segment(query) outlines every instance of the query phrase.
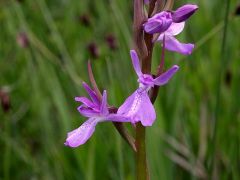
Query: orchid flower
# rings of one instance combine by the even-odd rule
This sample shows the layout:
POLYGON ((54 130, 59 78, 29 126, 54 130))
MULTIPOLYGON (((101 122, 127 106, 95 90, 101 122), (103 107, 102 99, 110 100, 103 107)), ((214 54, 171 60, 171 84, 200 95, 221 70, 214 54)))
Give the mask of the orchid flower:
POLYGON ((78 107, 78 111, 84 116, 89 118, 88 120, 83 123, 80 127, 68 133, 67 136, 66 142, 64 144, 71 147, 76 147, 85 143, 92 135, 95 130, 95 126, 100 122, 108 121, 121 122, 126 122, 129 120, 123 116, 116 114, 109 113, 109 111, 107 105, 107 94, 105 90, 103 92, 102 101, 99 100, 95 92, 85 83, 83 83, 83 86, 89 95, 91 99, 91 100, 85 97, 77 97, 76 96, 75 101, 83 103, 82 105, 78 107))
POLYGON ((135 71, 138 77, 139 87, 132 95, 128 97, 125 101, 119 108, 117 114, 125 116, 125 117, 130 119, 132 123, 136 123, 140 121, 141 122, 143 126, 152 126, 152 125, 156 118, 156 115, 155 110, 152 104, 148 95, 148 92, 152 87, 157 86, 161 86, 167 84, 168 82, 174 74, 178 71, 179 67, 176 65, 173 66, 167 71, 156 78, 153 78, 152 75, 142 73, 139 61, 139 59, 135 50, 131 50, 130 52, 133 65, 135 71))
POLYGON ((156 40, 163 43, 164 38, 163 38, 165 35, 165 48, 170 51, 174 51, 184 55, 188 55, 191 54, 194 47, 194 44, 186 43, 188 44, 182 43, 181 43, 174 37, 183 31, 185 25, 185 21, 198 9, 197 5, 188 4, 179 8, 175 11, 165 11, 158 13, 152 17, 148 19, 146 23, 143 24, 145 32, 150 33, 148 34, 160 33, 160 37, 156 40))
POLYGON ((161 33, 165 31, 169 28, 172 23, 172 20, 171 13, 166 11, 162 11, 162 12, 156 14, 152 17, 147 20, 147 22, 143 24, 144 29, 148 34, 161 33))
POLYGON ((190 55, 192 52, 194 48, 194 44, 188 43, 182 43, 177 40, 174 36, 175 36, 182 32, 184 28, 185 24, 185 22, 180 22, 182 23, 172 23, 171 25, 164 33, 160 34, 160 35, 157 40, 158 41, 162 43, 164 39, 164 35, 165 37, 165 49, 168 49, 166 50, 177 52, 184 55, 190 55))

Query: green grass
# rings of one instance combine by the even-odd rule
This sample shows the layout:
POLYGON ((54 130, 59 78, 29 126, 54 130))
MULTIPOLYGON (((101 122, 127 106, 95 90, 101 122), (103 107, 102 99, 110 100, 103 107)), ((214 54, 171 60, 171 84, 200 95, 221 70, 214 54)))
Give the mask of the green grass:
MULTIPOLYGON (((0 86, 9 90, 12 107, 9 113, 4 113, 0 107, 0 179, 99 179, 130 180, 135 178, 135 169, 134 154, 129 147, 121 138, 111 123, 103 123, 98 125, 92 138, 84 145, 74 150, 63 145, 67 132, 78 127, 85 120, 76 110, 78 103, 74 102, 74 97, 86 94, 81 86, 83 80, 88 82, 87 69, 87 60, 91 58, 93 69, 99 87, 108 91, 110 104, 118 106, 132 93, 137 86, 136 77, 130 62, 129 51, 132 46, 132 2, 127 0, 99 1, 42 0, 36 1, 25 0, 21 4, 14 0, 2 0, 0 4, 0 86), (19 32, 26 32, 29 38, 30 44, 28 48, 21 48, 16 42, 16 37, 19 32), (89 43, 94 41, 98 45, 101 55, 96 59, 92 58, 86 48, 89 43), (109 34, 115 34, 118 44, 118 49, 113 51, 106 45, 105 38, 109 34), (90 27, 85 27, 78 20, 78 15, 88 14, 90 18, 90 27)), ((197 3, 199 7, 198 11, 187 23, 185 30, 179 37, 183 42, 196 42, 196 48, 193 54, 187 57, 173 53, 166 52, 166 62, 168 67, 175 63, 179 64, 181 69, 168 85, 161 88, 159 96, 155 104, 157 119, 153 126, 147 129, 147 153, 151 176, 152 180, 167 179, 197 179, 202 178, 229 179, 240 180, 240 95, 240 54, 239 17, 232 16, 237 4, 236 0, 230 1, 230 9, 229 22, 225 22, 226 1, 212 0, 197 1, 197 0, 186 1, 181 0, 175 2, 175 8, 187 2, 197 3), (227 26, 225 45, 222 49, 223 35, 223 28, 227 26), (231 83, 226 83, 226 73, 231 74, 231 83), (216 129, 214 138, 214 127, 216 129), (216 111, 216 101, 218 102, 216 111)), ((160 56, 161 49, 159 45, 154 48, 153 64, 152 68, 154 73, 160 56)))

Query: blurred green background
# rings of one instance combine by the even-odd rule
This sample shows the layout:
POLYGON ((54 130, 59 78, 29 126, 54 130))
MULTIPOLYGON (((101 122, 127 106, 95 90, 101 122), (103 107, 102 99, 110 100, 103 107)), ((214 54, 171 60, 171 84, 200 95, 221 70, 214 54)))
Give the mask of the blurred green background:
MULTIPOLYGON (((134 154, 127 144, 123 141, 111 123, 103 123, 98 125, 92 138, 84 145, 74 149, 64 146, 65 139, 68 132, 78 127, 85 120, 76 109, 80 105, 73 100, 75 96, 86 95, 81 85, 82 80, 89 82, 87 74, 87 60, 91 58, 94 74, 100 88, 108 91, 110 104, 118 106, 137 88, 136 76, 131 64, 129 51, 132 46, 132 17, 133 11, 132 0, 93 0, 89 1, 59 0, 39 0, 35 1, 25 0, 0 0, 0 93, 2 104, 0 111, 0 179, 101 179, 128 180, 135 179, 135 169, 134 154)), ((150 169, 151 179, 155 180, 164 179, 240 179, 240 43, 240 19, 236 13, 238 4, 237 0, 230 0, 229 22, 225 21, 226 1, 214 0, 193 0, 189 1, 179 0, 174 4, 174 9, 188 2, 199 4, 199 9, 187 23, 185 31, 178 36, 182 42, 196 42, 196 47, 192 55, 187 57, 174 53, 167 52, 166 58, 167 68, 174 64, 179 64, 181 69, 167 86, 161 87, 159 96, 155 104, 157 119, 152 127, 147 128, 147 153, 150 169), (223 26, 227 27, 226 40, 223 46, 223 26)), ((160 57, 161 48, 159 44, 155 46, 152 69, 154 74, 160 57)))

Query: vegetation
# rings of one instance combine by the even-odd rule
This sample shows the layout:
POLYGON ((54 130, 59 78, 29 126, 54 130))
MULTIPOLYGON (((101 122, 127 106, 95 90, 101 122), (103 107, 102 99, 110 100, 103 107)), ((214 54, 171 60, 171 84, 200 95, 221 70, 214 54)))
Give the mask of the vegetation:
MULTIPOLYGON (((53 0, 49 1, 43 0, 34 1, 24 0, 0 1, 0 83, 2 107, 5 107, 2 99, 10 96, 10 109, 0 108, 0 179, 100 179, 129 180, 135 177, 134 154, 128 145, 123 141, 114 127, 111 123, 102 123, 101 128, 97 127, 93 137, 83 146, 73 149, 64 146, 67 132, 79 126, 86 120, 79 115, 74 97, 86 94, 81 85, 82 80, 88 82, 87 69, 87 60, 91 59, 94 74, 100 88, 105 88, 108 92, 110 104, 120 105, 137 87, 136 76, 131 64, 129 51, 132 47, 132 1, 122 0, 97 0, 87 1, 53 0)), ((153 126, 147 129, 147 153, 149 161, 151 179, 155 180, 162 179, 240 179, 240 95, 240 50, 239 31, 240 27, 239 18, 235 11, 238 5, 236 0, 222 1, 217 0, 207 1, 190 1, 199 5, 199 11, 187 22, 185 31, 178 36, 182 42, 192 42, 196 44, 196 48, 191 56, 187 56, 166 52, 166 62, 168 67, 174 63, 179 64, 180 70, 168 85, 160 88, 160 93, 155 103, 157 114, 157 119, 153 126), (227 9, 227 3, 230 3, 230 11, 226 13, 227 9)), ((152 66, 154 71, 160 58, 161 45, 154 49, 154 62, 152 66)), ((185 0, 180 0, 175 3, 175 7, 185 4, 185 0)))

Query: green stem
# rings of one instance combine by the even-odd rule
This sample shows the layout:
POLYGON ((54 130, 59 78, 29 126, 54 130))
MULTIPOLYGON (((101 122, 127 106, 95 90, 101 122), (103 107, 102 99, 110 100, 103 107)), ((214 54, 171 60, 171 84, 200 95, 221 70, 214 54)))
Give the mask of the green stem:
POLYGON ((145 128, 141 123, 137 123, 136 126, 136 146, 137 150, 136 155, 136 179, 139 180, 145 180, 149 179, 148 176, 148 170, 146 157, 146 153, 145 136, 145 128))
MULTIPOLYGON (((10 178, 10 174, 11 158, 11 148, 9 144, 9 143, 6 142, 5 149, 4 159, 3 163, 4 169, 4 180, 9 180, 10 178)), ((9 114, 6 114, 5 123, 5 131, 8 138, 11 136, 11 129, 10 124, 11 126, 10 118, 9 114)))

